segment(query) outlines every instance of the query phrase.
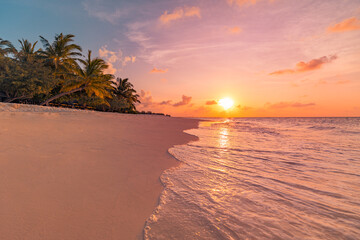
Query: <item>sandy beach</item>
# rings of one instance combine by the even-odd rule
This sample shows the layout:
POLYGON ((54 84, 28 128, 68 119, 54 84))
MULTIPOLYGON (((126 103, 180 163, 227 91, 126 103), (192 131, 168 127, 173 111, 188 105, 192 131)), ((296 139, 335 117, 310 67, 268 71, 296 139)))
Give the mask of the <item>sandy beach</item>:
POLYGON ((54 240, 73 239, 142 239, 142 233, 145 222, 157 205, 162 188, 159 178, 163 171, 180 163, 167 152, 172 145, 183 144, 196 138, 181 131, 197 127, 197 120, 159 116, 106 113, 0 103, 0 237, 5 240, 26 239, 50 239, 54 240))

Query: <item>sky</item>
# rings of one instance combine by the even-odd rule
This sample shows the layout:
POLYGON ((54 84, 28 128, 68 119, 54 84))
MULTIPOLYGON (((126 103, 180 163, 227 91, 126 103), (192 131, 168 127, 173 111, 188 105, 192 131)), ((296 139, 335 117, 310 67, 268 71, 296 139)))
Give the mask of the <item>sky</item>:
POLYGON ((53 1, 49 0, 0 0, 0 38, 10 40, 15 46, 19 46, 17 40, 24 38, 33 42, 38 41, 40 35, 52 41, 57 33, 74 34, 76 43, 82 46, 85 53, 89 48, 95 55, 104 59, 109 65, 108 72, 122 78, 129 78, 140 96, 141 104, 137 105, 138 110, 161 112, 174 116, 193 117, 310 117, 333 116, 360 116, 360 0, 177 0, 134 0, 130 1, 112 0, 53 1), (218 100, 230 97, 234 102, 234 106, 227 110, 218 105, 218 100))

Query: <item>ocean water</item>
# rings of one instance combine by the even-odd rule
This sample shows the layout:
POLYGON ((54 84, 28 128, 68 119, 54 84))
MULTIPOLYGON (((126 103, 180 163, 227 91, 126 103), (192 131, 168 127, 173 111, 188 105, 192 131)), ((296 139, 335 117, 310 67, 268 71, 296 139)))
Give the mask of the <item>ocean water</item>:
POLYGON ((200 140, 172 148, 168 151, 183 163, 178 167, 165 171, 161 177, 165 189, 161 196, 159 205, 147 222, 144 231, 144 239, 360 239, 360 118, 242 118, 202 122, 198 128, 186 132, 198 136, 200 140))

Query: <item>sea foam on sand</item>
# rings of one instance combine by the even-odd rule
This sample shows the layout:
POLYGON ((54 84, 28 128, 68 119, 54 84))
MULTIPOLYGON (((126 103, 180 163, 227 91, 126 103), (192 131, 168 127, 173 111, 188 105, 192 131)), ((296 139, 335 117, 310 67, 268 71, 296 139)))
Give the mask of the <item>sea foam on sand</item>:
POLYGON ((25 105, 0 103, 0 235, 2 240, 25 239, 87 239, 141 239, 145 221, 156 207, 162 186, 158 178, 164 170, 175 166, 179 163, 167 152, 171 146, 185 143, 196 138, 181 131, 197 127, 198 120, 147 115, 135 115, 86 111, 25 105))

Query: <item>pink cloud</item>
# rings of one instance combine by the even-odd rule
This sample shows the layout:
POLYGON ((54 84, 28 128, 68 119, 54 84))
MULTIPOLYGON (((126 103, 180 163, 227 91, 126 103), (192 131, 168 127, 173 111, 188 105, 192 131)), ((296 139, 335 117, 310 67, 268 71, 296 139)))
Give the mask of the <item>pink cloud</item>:
POLYGON ((196 17, 201 18, 200 9, 201 8, 197 7, 193 6, 194 7, 180 7, 173 10, 173 12, 169 13, 166 11, 161 15, 159 19, 162 24, 168 24, 172 21, 187 17, 196 17))
POLYGON ((339 23, 337 23, 328 27, 327 31, 331 33, 342 32, 351 31, 360 30, 360 20, 355 17, 350 18, 346 19, 339 23))
MULTIPOLYGON (((226 0, 227 2, 230 6, 234 5, 238 5, 236 6, 240 7, 248 5, 254 5, 262 0, 226 0)), ((275 0, 268 0, 268 2, 272 2, 275 0)))
POLYGON ((321 68, 324 64, 329 63, 330 63, 338 57, 335 55, 333 55, 328 57, 327 56, 323 56, 323 57, 317 59, 313 59, 308 62, 304 62, 302 61, 296 64, 296 65, 295 69, 285 69, 276 71, 269 74, 270 75, 276 75, 289 74, 303 72, 316 70, 321 68))
POLYGON ((154 104, 154 102, 150 91, 147 91, 141 90, 139 95, 140 95, 139 99, 141 103, 140 104, 145 107, 148 107, 154 104))

